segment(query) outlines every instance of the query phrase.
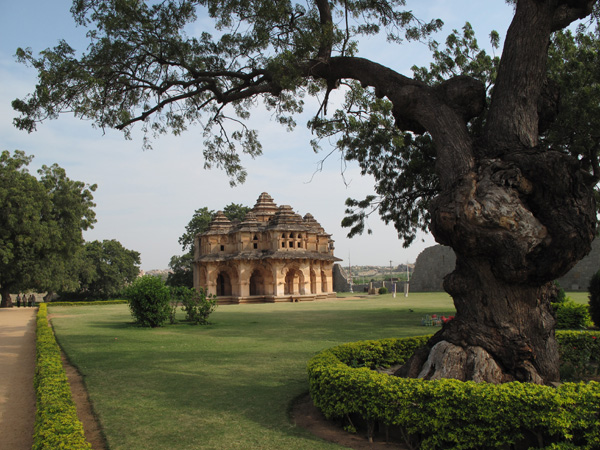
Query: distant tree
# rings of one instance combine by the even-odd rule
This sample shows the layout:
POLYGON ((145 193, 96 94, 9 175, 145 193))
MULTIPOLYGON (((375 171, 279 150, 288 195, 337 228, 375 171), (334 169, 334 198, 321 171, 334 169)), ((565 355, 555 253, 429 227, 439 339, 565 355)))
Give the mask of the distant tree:
POLYGON ((188 252, 180 256, 176 255, 172 256, 169 265, 170 272, 167 277, 166 284, 167 286, 178 287, 186 287, 190 288, 193 287, 193 272, 192 270, 193 252, 188 252))
POLYGON ((183 251, 190 252, 193 247, 195 235, 206 230, 215 213, 214 211, 210 210, 206 207, 203 207, 196 210, 193 215, 188 224, 186 225, 184 234, 180 237, 178 241, 181 246, 183 251))
POLYGON ((83 245, 82 231, 92 227, 95 217, 92 192, 96 189, 96 185, 87 185, 82 182, 70 180, 58 165, 44 166, 38 171, 39 179, 29 173, 27 167, 34 157, 17 150, 11 157, 9 151, 3 151, 0 157, 0 289, 2 297, 1 307, 12 307, 10 292, 34 289, 41 291, 54 291, 74 286, 76 282, 75 274, 69 269, 69 260, 74 257, 83 245))
MULTIPOLYGON (((194 243, 194 239, 197 234, 206 231, 209 225, 216 213, 216 211, 210 210, 206 207, 203 207, 195 211, 189 223, 186 225, 184 234, 180 237, 178 241, 184 251, 188 251, 192 250, 194 243)), ((241 221, 251 208, 240 204, 232 203, 224 207, 223 212, 226 217, 231 221, 241 221)))
MULTIPOLYGON (((170 260, 169 267, 172 271, 169 275, 166 283, 170 286, 182 286, 193 287, 193 274, 192 270, 194 238, 199 233, 206 231, 216 212, 205 207, 203 207, 195 211, 189 223, 186 225, 184 234, 180 237, 178 241, 186 253, 181 256, 174 255, 170 260)), ((241 221, 252 208, 239 204, 231 203, 223 208, 223 212, 230 221, 241 221)))
POLYGON ((588 288, 589 296, 589 310, 591 318, 594 323, 596 327, 600 328, 600 271, 595 273, 592 277, 588 288))
POLYGON ((74 262, 73 270, 77 272, 79 282, 76 289, 71 289, 60 292, 61 297, 72 297, 84 299, 102 299, 113 298, 121 294, 126 285, 134 281, 139 273, 140 256, 139 252, 124 248, 121 243, 116 240, 105 240, 101 242, 97 241, 86 242, 74 262))

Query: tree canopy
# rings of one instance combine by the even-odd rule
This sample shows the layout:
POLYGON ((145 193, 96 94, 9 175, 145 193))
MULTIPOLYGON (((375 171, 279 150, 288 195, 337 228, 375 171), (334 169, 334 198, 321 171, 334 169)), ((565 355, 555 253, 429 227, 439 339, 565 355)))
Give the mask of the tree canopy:
MULTIPOLYGON (((597 224, 595 193, 598 177, 595 87, 597 35, 579 29, 575 35, 560 31, 581 19, 598 20, 597 0, 510 0, 515 12, 498 59, 480 52, 470 26, 451 34, 444 50, 430 40, 435 63, 428 69, 415 69, 412 78, 357 54, 360 38, 381 33, 393 45, 408 39, 428 40, 442 25, 441 20, 423 21, 413 15, 404 0, 316 0, 310 3, 266 0, 166 0, 160 3, 122 0, 75 0, 72 11, 77 22, 89 28, 90 47, 80 55, 65 42, 34 57, 31 50, 18 49, 18 57, 38 70, 39 82, 33 94, 12 104, 21 114, 14 124, 31 132, 39 122, 69 111, 100 126, 122 129, 128 137, 133 124, 141 123, 147 137, 171 131, 177 135, 191 124, 200 124, 205 137, 202 148, 207 166, 216 165, 225 169, 233 183, 245 180, 238 150, 256 157, 261 151, 257 132, 245 126, 251 110, 261 101, 280 124, 291 128, 307 94, 317 96, 321 104, 311 125, 319 138, 335 137, 338 147, 360 163, 363 172, 375 175, 384 220, 392 221, 408 243, 419 228, 427 227, 438 242, 452 247, 457 255, 456 270, 445 278, 444 287, 454 299, 458 314, 402 369, 406 375, 430 378, 449 377, 499 382, 516 380, 549 383, 558 380, 558 351, 553 332, 554 320, 549 302, 542 300, 550 282, 561 276, 590 251, 597 224), (186 30, 200 15, 212 18, 215 29, 189 36, 186 30), (330 93, 338 88, 346 91, 346 102, 332 114, 328 111, 330 93)), ((350 202, 347 224, 360 233, 363 212, 351 209, 366 207, 372 199, 350 202)), ((500 36, 492 34, 493 45, 499 48, 500 36)))
POLYGON ((60 291, 61 298, 92 299, 103 299, 114 298, 122 293, 125 287, 136 279, 139 273, 140 254, 136 251, 126 249, 121 243, 115 240, 107 240, 99 241, 84 242, 80 251, 71 260, 71 270, 76 273, 77 281, 77 287, 60 291))
POLYGON ((39 179, 29 173, 27 167, 34 157, 17 150, 12 155, 7 151, 3 151, 0 157, 0 284, 2 294, 2 306, 10 306, 9 292, 33 289, 53 291, 72 286, 75 282, 73 275, 69 268, 70 260, 83 245, 82 231, 91 228, 95 222, 94 204, 92 194, 96 186, 69 179, 64 170, 57 165, 44 166, 38 171, 39 179))

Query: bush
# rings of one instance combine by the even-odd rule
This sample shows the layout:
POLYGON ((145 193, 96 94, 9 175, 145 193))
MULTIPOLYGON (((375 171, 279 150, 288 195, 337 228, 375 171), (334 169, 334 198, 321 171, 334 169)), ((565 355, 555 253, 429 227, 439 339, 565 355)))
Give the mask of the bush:
POLYGON ((560 369, 561 373, 561 379, 566 380, 579 380, 584 378, 597 376, 600 363, 600 334, 595 332, 561 331, 556 333, 556 337, 559 344, 559 352, 561 365, 560 369))
MULTIPOLYGON (((600 409, 600 383, 564 383, 558 388, 517 382, 502 384, 463 382, 451 379, 435 380, 408 379, 390 376, 370 369, 374 367, 403 362, 429 337, 425 337, 358 342, 339 346, 321 352, 308 362, 310 392, 316 406, 329 418, 342 418, 356 413, 368 422, 370 436, 375 423, 397 427, 409 448, 444 449, 507 448, 533 438, 537 447, 595 449, 600 447, 600 430, 597 419, 600 409)), ((563 341, 561 332, 556 332, 560 343, 582 338, 592 346, 597 344, 597 337, 592 333, 568 333, 563 341)))
POLYGON ((600 327, 600 271, 592 276, 588 289, 589 293, 589 310, 592 320, 596 326, 596 327, 600 327))
POLYGON ((387 288, 386 287, 383 287, 379 288, 379 293, 380 295, 387 294, 388 292, 387 288))
POLYGON ((568 298, 560 303, 553 303, 552 305, 555 313, 556 321, 555 329, 565 329, 578 330, 585 329, 591 326, 592 324, 591 318, 588 309, 587 305, 576 304, 572 299, 568 298))
POLYGON ((91 445, 86 441, 82 424, 77 417, 76 408, 72 398, 69 383, 61 361, 60 350, 47 320, 47 304, 41 304, 37 316, 36 339, 36 366, 34 378, 34 384, 36 395, 36 411, 33 441, 33 450, 52 450, 56 449, 73 450, 92 449, 91 445))
POLYGON ((189 289, 191 295, 186 296, 182 298, 182 307, 186 314, 186 318, 187 320, 196 324, 208 324, 208 316, 216 309, 217 303, 217 299, 211 294, 207 294, 205 290, 201 288, 198 290, 193 289, 189 289))
POLYGON ((148 275, 146 275, 135 280, 125 291, 125 296, 129 302, 129 307, 136 322, 140 325, 146 327, 159 327, 165 324, 169 320, 171 313, 171 297, 169 289, 160 278, 148 275))

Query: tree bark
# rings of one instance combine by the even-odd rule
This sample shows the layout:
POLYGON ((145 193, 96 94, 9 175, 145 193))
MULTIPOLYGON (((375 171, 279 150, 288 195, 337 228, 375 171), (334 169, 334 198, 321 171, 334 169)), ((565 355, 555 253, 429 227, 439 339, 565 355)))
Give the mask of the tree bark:
POLYGON ((12 300, 10 294, 10 290, 9 288, 1 287, 0 290, 1 299, 0 304, 0 308, 12 308, 13 306, 12 300))

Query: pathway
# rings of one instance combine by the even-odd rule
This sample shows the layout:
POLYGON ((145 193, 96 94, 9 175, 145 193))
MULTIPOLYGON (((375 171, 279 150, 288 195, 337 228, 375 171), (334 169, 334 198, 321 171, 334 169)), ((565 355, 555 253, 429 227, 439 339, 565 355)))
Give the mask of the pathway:
POLYGON ((33 442, 33 432, 36 408, 33 381, 35 366, 35 328, 37 308, 0 308, 0 450, 31 450, 33 442))

